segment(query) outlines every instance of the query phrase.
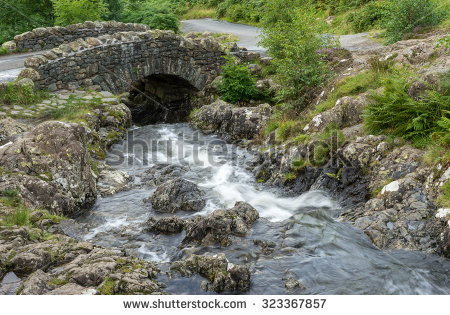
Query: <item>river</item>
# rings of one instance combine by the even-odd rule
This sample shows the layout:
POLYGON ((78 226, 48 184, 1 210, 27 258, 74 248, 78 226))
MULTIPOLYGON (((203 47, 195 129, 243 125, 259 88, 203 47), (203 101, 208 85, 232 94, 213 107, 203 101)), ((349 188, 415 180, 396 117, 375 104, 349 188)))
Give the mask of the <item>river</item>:
MULTIPOLYGON (((450 262, 439 257, 411 251, 383 251, 375 247, 363 232, 337 219, 341 210, 338 203, 321 191, 311 191, 296 197, 286 197, 281 189, 270 188, 256 181, 247 167, 254 155, 242 148, 223 143, 217 136, 200 135, 184 123, 174 124, 159 124, 129 129, 129 139, 141 144, 136 148, 148 147, 148 149, 129 150, 127 140, 112 146, 106 161, 115 168, 129 173, 132 177, 132 189, 107 197, 98 199, 91 212, 77 221, 87 225, 89 229, 74 236, 80 239, 87 240, 103 246, 125 249, 129 254, 151 261, 159 262, 162 270, 168 270, 169 262, 181 259, 192 253, 225 253, 230 262, 250 265, 252 273, 251 286, 248 294, 448 294, 450 262), (236 201, 246 201, 256 208, 260 215, 249 234, 234 242, 231 246, 223 248, 219 246, 178 248, 185 234, 159 235, 146 231, 145 224, 149 217, 159 218, 165 216, 151 209, 151 204, 144 201, 156 188, 144 183, 149 170, 163 165, 170 165, 179 172, 182 177, 197 184, 205 194, 208 203, 200 213, 177 213, 176 215, 185 218, 198 214, 205 215, 218 208, 231 208, 236 201), (290 277, 299 280, 307 288, 303 291, 287 291, 283 281, 290 277), (269 246, 262 250, 257 241, 265 241, 269 246)), ((160 280, 168 285, 167 292, 175 294, 206 294, 199 289, 203 278, 196 276, 189 278, 177 277, 169 281, 163 271, 160 280)))

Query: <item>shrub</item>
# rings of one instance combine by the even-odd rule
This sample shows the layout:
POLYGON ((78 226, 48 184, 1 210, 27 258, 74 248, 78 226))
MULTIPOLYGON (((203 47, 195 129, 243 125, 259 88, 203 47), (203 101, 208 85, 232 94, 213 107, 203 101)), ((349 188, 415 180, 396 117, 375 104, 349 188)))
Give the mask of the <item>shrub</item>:
POLYGON ((247 102, 252 99, 260 99, 265 96, 257 89, 255 81, 251 75, 247 65, 243 64, 237 64, 235 59, 228 57, 227 62, 222 68, 222 74, 221 72, 222 80, 218 86, 218 90, 224 101, 234 103, 241 101, 247 102))
POLYGON ((139 0, 134 2, 127 2, 123 14, 123 19, 125 22, 138 23, 149 25, 151 29, 171 30, 178 33, 179 28, 179 24, 174 10, 168 2, 145 1, 139 0))
POLYGON ((360 10, 353 13, 348 16, 348 20, 352 25, 353 30, 356 32, 363 32, 375 27, 380 26, 387 20, 390 14, 390 3, 385 1, 375 1, 369 3, 360 10))
POLYGON ((388 44, 401 40, 405 34, 413 31, 417 26, 433 26, 438 24, 445 19, 448 13, 448 4, 443 7, 438 4, 435 0, 389 0, 391 8, 391 13, 386 24, 386 34, 388 44))
POLYGON ((56 18, 55 23, 56 25, 65 26, 70 24, 81 23, 88 21, 92 21, 101 20, 102 16, 106 15, 109 12, 106 6, 102 0, 52 0, 54 10, 54 14, 56 18))
POLYGON ((320 49, 329 48, 335 46, 335 40, 330 36, 323 35, 327 27, 323 19, 319 19, 318 12, 311 6, 303 5, 297 8, 287 10, 279 9, 286 5, 280 0, 270 0, 267 4, 267 10, 276 11, 278 15, 271 15, 267 17, 264 23, 261 36, 261 45, 266 48, 268 52, 273 58, 273 64, 276 70, 276 76, 282 87, 277 95, 279 99, 295 99, 299 98, 300 104, 306 104, 312 97, 318 86, 322 84, 327 77, 329 71, 327 66, 321 55, 317 53, 320 49))
POLYGON ((404 137, 406 139, 412 140, 416 146, 422 147, 428 143, 430 134, 439 133, 448 133, 448 120, 450 117, 450 98, 448 90, 441 91, 441 93, 436 90, 430 90, 419 100, 412 99, 408 94, 409 81, 402 78, 394 77, 387 80, 385 86, 385 92, 381 95, 373 95, 375 102, 367 107, 364 114, 365 121, 364 124, 368 132, 376 134, 385 133, 389 135, 404 137))

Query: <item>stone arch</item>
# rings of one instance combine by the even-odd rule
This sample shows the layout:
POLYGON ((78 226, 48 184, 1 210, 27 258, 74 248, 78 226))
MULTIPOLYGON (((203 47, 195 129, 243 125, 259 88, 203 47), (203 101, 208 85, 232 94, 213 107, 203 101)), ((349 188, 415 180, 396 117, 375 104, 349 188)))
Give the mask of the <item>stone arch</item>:
POLYGON ((190 96, 196 92, 200 91, 217 76, 224 61, 225 51, 214 38, 186 38, 169 31, 162 31, 156 30, 143 32, 124 32, 101 36, 96 38, 79 39, 68 44, 63 44, 38 56, 29 57, 25 62, 26 69, 18 76, 31 78, 37 88, 53 91, 61 89, 74 89, 82 87, 108 91, 115 93, 129 92, 131 88, 137 89, 141 87, 141 94, 150 93, 157 103, 170 109, 176 109, 172 118, 180 117, 182 111, 185 116, 190 103, 186 101, 187 107, 180 112, 180 103, 183 99, 179 92, 186 91, 185 96, 190 96), (149 86, 153 84, 159 84, 159 92, 149 86))
POLYGON ((220 71, 220 67, 224 62, 224 51, 216 40, 212 38, 191 39, 177 35, 170 31, 156 31, 142 32, 124 32, 111 35, 104 35, 97 38, 80 39, 45 52, 40 55, 28 58, 25 62, 26 69, 19 76, 31 78, 34 82, 37 88, 53 90, 76 88, 80 86, 95 88, 117 93, 128 91, 131 83, 152 75, 160 74, 177 76, 187 81, 198 90, 202 90, 206 84, 214 79, 220 71))

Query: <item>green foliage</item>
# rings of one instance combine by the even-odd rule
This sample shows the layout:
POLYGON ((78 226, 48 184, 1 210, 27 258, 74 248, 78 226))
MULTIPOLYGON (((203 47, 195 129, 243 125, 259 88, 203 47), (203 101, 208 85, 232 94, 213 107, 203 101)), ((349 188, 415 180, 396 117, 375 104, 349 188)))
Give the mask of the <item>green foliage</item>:
POLYGON ((277 130, 276 135, 276 140, 280 141, 284 141, 291 138, 298 136, 302 131, 303 127, 304 127, 301 121, 293 120, 289 120, 280 124, 277 130))
POLYGON ((292 168, 296 171, 299 171, 309 166, 311 166, 311 163, 306 159, 301 158, 303 157, 300 157, 293 159, 291 163, 292 168))
POLYGON ((295 99, 299 98, 299 103, 303 105, 307 103, 312 97, 317 87, 321 85, 327 77, 329 71, 327 66, 321 55, 316 52, 322 49, 332 47, 336 44, 334 40, 331 36, 324 35, 326 28, 326 23, 320 19, 316 10, 310 6, 302 6, 288 10, 284 9, 279 9, 286 7, 284 1, 278 0, 269 0, 266 5, 267 9, 277 13, 267 17, 263 25, 261 40, 261 45, 266 48, 268 52, 273 58, 272 62, 276 70, 276 76, 282 87, 278 93, 278 99, 295 99))
POLYGON ((329 148, 325 145, 321 144, 314 146, 314 156, 313 154, 314 159, 313 162, 315 166, 323 166, 329 159, 329 148))
POLYGON ((440 206, 446 208, 450 207, 450 183, 448 180, 446 183, 445 182, 441 188, 441 195, 439 196, 437 201, 440 206))
POLYGON ((12 208, 12 212, 8 212, 0 221, 2 225, 12 226, 14 225, 21 226, 25 226, 30 224, 29 217, 29 213, 22 201, 17 190, 4 190, 0 192, 0 202, 7 207, 12 208))
POLYGON ((44 118, 56 120, 73 121, 78 121, 82 117, 88 112, 98 106, 101 102, 101 97, 95 97, 90 100, 85 100, 73 94, 69 96, 66 102, 66 106, 55 108, 46 112, 44 118))
POLYGON ((125 6, 123 13, 123 20, 126 22, 139 23, 149 25, 151 29, 171 30, 178 33, 179 25, 175 12, 175 6, 173 3, 160 1, 151 1, 137 0, 135 1, 128 1, 125 6))
POLYGON ((52 0, 54 10, 55 20, 55 25, 65 26, 71 24, 82 23, 86 21, 97 21, 102 20, 102 16, 106 16, 109 12, 103 0, 52 0))
POLYGON ((357 95, 365 92, 371 89, 376 89, 382 85, 380 76, 376 72, 372 71, 363 71, 351 77, 347 77, 343 79, 336 84, 333 92, 328 96, 326 100, 317 105, 312 114, 318 114, 331 108, 335 105, 338 99, 344 96, 348 96, 357 95))
POLYGON ((441 5, 435 0, 389 0, 391 8, 391 13, 386 24, 386 36, 387 38, 386 43, 393 43, 402 39, 404 35, 412 31, 419 26, 433 26, 438 24, 448 16, 449 3, 448 2, 441 5))
POLYGON ((108 11, 104 16, 104 20, 110 20, 121 21, 122 17, 122 13, 124 6, 124 1, 122 0, 104 0, 104 4, 105 3, 108 10, 108 11))
POLYGON ((246 64, 238 64, 234 58, 228 57, 227 62, 222 68, 222 74, 221 72, 222 79, 218 86, 218 90, 221 95, 223 100, 227 102, 236 103, 240 101, 248 102, 252 99, 261 99, 265 96, 257 89, 255 81, 250 72, 246 64))
POLYGON ((429 142, 431 134, 445 134, 449 132, 450 104, 450 96, 448 88, 442 91, 432 90, 427 91, 420 100, 413 99, 408 95, 409 81, 404 78, 393 76, 386 81, 385 86, 385 92, 381 95, 373 95, 375 103, 367 105, 364 115, 364 122, 366 130, 371 133, 377 134, 384 133, 390 135, 404 137, 405 139, 412 140, 417 147, 424 147, 429 142))
POLYGON ((115 284, 116 286, 116 281, 111 279, 110 277, 106 277, 106 278, 99 290, 102 295, 110 295, 114 294, 115 284))
POLYGON ((42 27, 53 26, 54 21, 53 14, 52 4, 51 0, 0 0, 0 44, 13 39, 15 35, 20 34, 38 27, 42 27))
POLYGON ((11 82, 6 89, 0 93, 0 105, 10 105, 12 104, 29 105, 37 103, 48 97, 48 93, 44 91, 39 91, 41 90, 33 91, 32 87, 26 86, 15 85, 11 82))
POLYGON ((220 18, 224 18, 231 21, 236 22, 259 23, 263 16, 263 12, 265 1, 259 0, 248 0, 244 1, 240 0, 226 0, 217 5, 217 16, 220 18))
POLYGON ((367 31, 373 28, 382 28, 383 23, 389 20, 391 7, 389 1, 373 1, 375 2, 370 2, 359 10, 354 11, 349 13, 346 18, 346 22, 351 24, 354 32, 362 32, 367 31))

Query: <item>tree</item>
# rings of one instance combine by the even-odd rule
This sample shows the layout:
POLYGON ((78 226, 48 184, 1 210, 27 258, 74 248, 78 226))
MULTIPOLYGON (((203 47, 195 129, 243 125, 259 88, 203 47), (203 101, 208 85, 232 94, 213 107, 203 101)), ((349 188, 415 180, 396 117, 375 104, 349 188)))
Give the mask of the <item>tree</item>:
POLYGON ((438 24, 448 16, 448 10, 450 6, 447 2, 440 5, 434 0, 389 0, 391 10, 391 14, 386 25, 386 30, 387 44, 391 44, 402 39, 404 35, 414 30, 418 26, 433 26, 438 24))
POLYGON ((285 0, 268 0, 267 5, 267 11, 262 30, 260 43, 273 58, 273 65, 275 66, 277 78, 282 87, 278 95, 279 99, 297 99, 303 105, 310 101, 315 91, 325 80, 329 71, 323 57, 319 52, 324 49, 337 46, 337 41, 331 36, 323 34, 327 28, 326 22, 319 18, 317 10, 312 6, 303 4, 296 7, 288 7, 285 0))
POLYGON ((12 40, 15 35, 23 33, 37 27, 53 26, 54 20, 51 0, 0 0, 0 44, 8 40, 12 40))
POLYGON ((55 23, 56 25, 65 26, 70 24, 81 23, 87 21, 91 21, 102 20, 102 16, 106 15, 109 12, 103 0, 52 0, 53 4, 54 12, 56 18, 55 23))
POLYGON ((120 21, 122 17, 122 12, 124 7, 124 3, 123 0, 105 0, 105 3, 108 9, 109 13, 107 13, 104 17, 105 20, 111 20, 120 21))

